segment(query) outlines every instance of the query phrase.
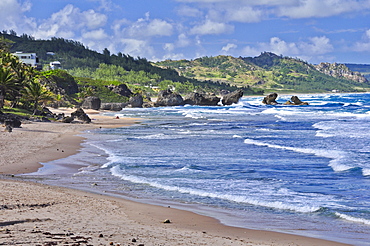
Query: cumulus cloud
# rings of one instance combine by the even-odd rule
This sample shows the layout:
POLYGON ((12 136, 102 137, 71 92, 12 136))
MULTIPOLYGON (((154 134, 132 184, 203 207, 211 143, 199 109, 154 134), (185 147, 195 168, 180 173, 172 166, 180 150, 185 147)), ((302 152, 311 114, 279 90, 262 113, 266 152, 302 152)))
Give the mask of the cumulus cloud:
POLYGON ((325 1, 319 0, 178 0, 176 1, 195 6, 199 9, 203 9, 207 10, 214 15, 217 13, 219 17, 222 16, 226 22, 230 21, 243 22, 254 22, 263 20, 265 18, 277 16, 280 17, 287 17, 295 19, 299 18, 322 17, 336 16, 341 14, 355 12, 370 9, 370 2, 367 0, 329 0, 325 1))
POLYGON ((23 14, 30 10, 32 5, 29 1, 21 2, 16 1, 18 0, 2 0, 0 3, 0 30, 15 30, 19 32, 27 32, 33 29, 37 26, 35 22, 32 18, 28 18, 23 14))
POLYGON ((134 22, 130 22, 125 19, 116 22, 113 26, 113 28, 117 34, 120 33, 122 35, 138 39, 139 38, 146 38, 158 36, 168 36, 172 35, 174 28, 172 24, 164 20, 158 19, 150 19, 149 13, 146 13, 145 18, 141 18, 134 22))
POLYGON ((205 22, 199 25, 195 26, 190 30, 190 34, 197 35, 214 35, 233 32, 234 28, 232 25, 229 25, 225 23, 214 22, 210 20, 206 20, 205 22))
POLYGON ((144 40, 132 39, 121 39, 120 42, 121 45, 123 45, 123 48, 121 52, 126 53, 124 54, 129 54, 132 56, 141 56, 146 53, 146 57, 149 58, 153 56, 154 56, 154 52, 153 48, 148 42, 144 40))
POLYGON ((225 46, 221 48, 223 49, 220 49, 225 52, 229 52, 230 50, 238 48, 237 47, 237 45, 235 44, 229 43, 225 46))
POLYGON ((74 38, 77 34, 79 37, 81 30, 92 30, 97 28, 102 27, 106 24, 107 20, 107 16, 103 14, 95 12, 94 10, 81 11, 80 9, 73 6, 74 5, 69 4, 62 9, 58 12, 54 13, 50 18, 45 21, 39 26, 37 31, 33 35, 37 38, 41 38, 46 39, 54 36, 58 37, 69 38, 74 38))
POLYGON ((355 43, 353 48, 351 49, 357 52, 370 52, 370 29, 368 29, 365 33, 362 41, 357 42, 355 43))
POLYGON ((277 37, 272 37, 269 42, 263 43, 258 43, 255 47, 251 46, 247 46, 242 50, 243 55, 250 56, 256 56, 262 52, 267 51, 272 52, 279 55, 290 56, 294 56, 303 58, 308 59, 311 57, 315 56, 328 54, 334 50, 334 48, 327 37, 323 36, 321 37, 310 37, 307 41, 293 42, 287 42, 277 37))

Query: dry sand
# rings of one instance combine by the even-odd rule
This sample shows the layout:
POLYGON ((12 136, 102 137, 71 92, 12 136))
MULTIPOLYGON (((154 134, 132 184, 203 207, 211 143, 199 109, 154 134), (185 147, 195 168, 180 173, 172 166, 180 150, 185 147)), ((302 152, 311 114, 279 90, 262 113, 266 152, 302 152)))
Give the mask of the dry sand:
MULTIPOLYGON (((280 233, 245 229, 225 226, 212 218, 199 215, 194 213, 171 208, 138 203, 127 200, 63 188, 33 183, 12 180, 10 174, 16 174, 36 171, 40 166, 39 162, 44 162, 65 157, 78 151, 83 138, 75 136, 84 130, 100 127, 117 127, 133 124, 137 119, 117 119, 98 115, 96 111, 88 111, 89 116, 94 119, 92 124, 36 123, 23 124, 22 128, 14 129, 12 133, 0 132, 0 174, 4 175, 0 183, 0 245, 172 245, 301 245, 325 245, 330 246, 343 244, 317 239, 280 233), (167 219, 172 223, 162 223, 167 219)), ((68 114, 71 110, 62 110, 68 114)))

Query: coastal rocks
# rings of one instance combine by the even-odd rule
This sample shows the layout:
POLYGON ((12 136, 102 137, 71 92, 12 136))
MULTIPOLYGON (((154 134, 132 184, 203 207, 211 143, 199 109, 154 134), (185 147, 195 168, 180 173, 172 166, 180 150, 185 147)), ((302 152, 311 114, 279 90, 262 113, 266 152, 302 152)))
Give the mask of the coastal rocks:
POLYGON ((290 101, 288 101, 285 103, 283 104, 288 105, 310 105, 306 102, 302 102, 297 96, 292 96, 290 101))
POLYGON ((102 103, 100 109, 102 110, 119 111, 120 111, 127 106, 127 103, 102 103))
MULTIPOLYGON (((263 99, 262 103, 264 104, 271 105, 275 105, 279 104, 276 100, 278 96, 278 94, 276 93, 272 93, 263 98, 265 99, 263 99)), ((297 96, 292 96, 290 100, 284 103, 284 105, 310 105, 306 102, 302 102, 297 96)))
POLYGON ((225 105, 231 105, 235 103, 238 103, 240 98, 243 96, 244 91, 240 89, 233 92, 227 94, 223 96, 222 100, 222 104, 225 105))
POLYGON ((159 92, 157 100, 155 104, 155 106, 177 106, 184 105, 184 101, 181 95, 172 91, 168 89, 167 90, 163 90, 159 92))
POLYGON ((82 105, 82 108, 86 109, 90 109, 99 110, 101 106, 101 99, 98 97, 91 96, 86 98, 85 99, 82 105))
POLYGON ((141 108, 143 105, 144 99, 143 101, 143 96, 139 94, 137 95, 136 95, 130 98, 129 103, 130 106, 134 108, 141 108))
POLYGON ((276 105, 279 103, 277 102, 276 101, 276 100, 278 96, 278 94, 276 93, 272 93, 270 94, 265 97, 264 98, 262 102, 263 104, 272 105, 276 105))
POLYGON ((71 117, 76 118, 79 120, 83 121, 85 123, 90 123, 91 121, 91 120, 87 114, 86 114, 82 108, 80 108, 75 111, 76 112, 71 113, 71 117))
POLYGON ((184 104, 196 105, 203 106, 215 106, 219 104, 220 98, 213 94, 206 94, 194 93, 189 94, 184 101, 184 104))
POLYGON ((22 123, 21 120, 21 118, 13 114, 7 114, 0 112, 0 123, 5 125, 6 126, 10 126, 12 128, 20 128, 22 123))
POLYGON ((117 86, 113 85, 106 86, 108 89, 120 95, 125 97, 129 97, 133 95, 132 91, 128 88, 126 84, 121 84, 117 86))

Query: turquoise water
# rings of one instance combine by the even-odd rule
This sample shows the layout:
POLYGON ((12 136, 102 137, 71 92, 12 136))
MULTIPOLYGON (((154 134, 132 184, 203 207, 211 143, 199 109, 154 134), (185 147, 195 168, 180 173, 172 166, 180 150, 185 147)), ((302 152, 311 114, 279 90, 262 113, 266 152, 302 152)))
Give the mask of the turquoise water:
MULTIPOLYGON (((215 217, 226 224, 249 228, 272 230, 322 238, 359 245, 370 245, 370 94, 322 94, 318 95, 300 95, 300 100, 309 102, 309 106, 262 105, 262 97, 243 98, 239 104, 226 107, 206 107, 194 106, 140 109, 126 109, 113 115, 142 118, 142 122, 130 127, 111 129, 101 129, 87 133, 83 151, 77 155, 53 162, 40 170, 39 175, 52 178, 48 182, 85 189, 132 197, 147 202, 175 206, 215 217), (77 164, 88 166, 77 173, 60 175, 54 165, 77 164), (91 182, 98 185, 91 188, 91 182)), ((290 98, 282 96, 278 100, 283 103, 290 98)))

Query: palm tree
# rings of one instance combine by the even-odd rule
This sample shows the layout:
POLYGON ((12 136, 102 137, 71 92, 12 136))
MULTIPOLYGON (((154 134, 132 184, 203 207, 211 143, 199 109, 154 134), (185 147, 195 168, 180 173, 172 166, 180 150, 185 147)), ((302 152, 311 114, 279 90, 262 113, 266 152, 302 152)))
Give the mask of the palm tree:
POLYGON ((34 115, 39 105, 40 101, 45 101, 53 99, 53 94, 39 83, 38 81, 33 80, 28 83, 25 87, 23 91, 23 95, 25 99, 30 100, 34 105, 33 109, 33 113, 34 115))
POLYGON ((6 95, 11 91, 16 89, 16 81, 14 77, 14 73, 9 69, 5 67, 1 66, 0 69, 0 109, 3 108, 6 95))

